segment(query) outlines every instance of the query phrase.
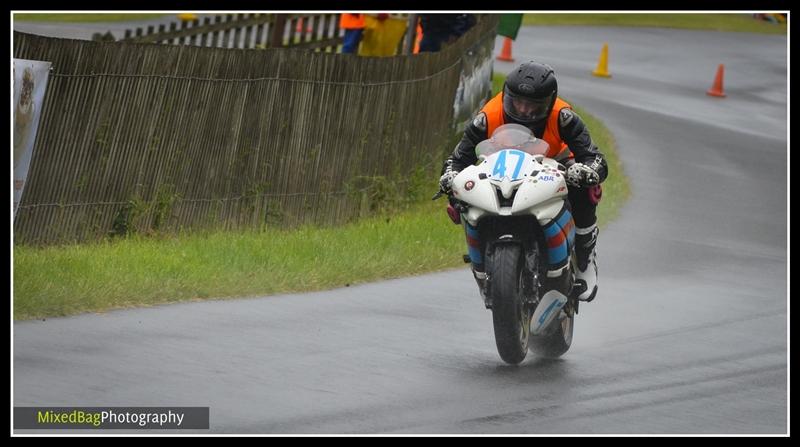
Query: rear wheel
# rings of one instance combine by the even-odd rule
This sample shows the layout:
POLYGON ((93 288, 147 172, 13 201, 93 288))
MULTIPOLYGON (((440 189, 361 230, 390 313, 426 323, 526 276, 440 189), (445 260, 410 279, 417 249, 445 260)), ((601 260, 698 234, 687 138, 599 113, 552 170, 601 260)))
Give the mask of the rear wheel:
POLYGON ((525 305, 522 295, 522 269, 523 263, 522 250, 520 246, 511 244, 500 244, 495 247, 491 262, 487 264, 490 281, 489 291, 492 301, 493 324, 497 348, 501 358, 509 364, 518 364, 525 358, 528 346, 531 313, 529 307, 525 305))

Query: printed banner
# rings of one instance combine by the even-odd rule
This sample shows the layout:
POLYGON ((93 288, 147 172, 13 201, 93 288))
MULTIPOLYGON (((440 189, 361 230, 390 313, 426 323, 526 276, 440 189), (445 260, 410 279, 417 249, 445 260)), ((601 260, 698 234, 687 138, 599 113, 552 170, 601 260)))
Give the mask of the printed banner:
POLYGON ((462 58, 463 64, 455 99, 454 104, 453 126, 456 132, 462 132, 468 123, 481 109, 491 97, 492 91, 492 84, 493 64, 492 53, 494 45, 495 35, 491 33, 471 47, 462 58))
POLYGON ((13 155, 14 177, 14 216, 15 216, 22 194, 29 168, 35 141, 51 63, 47 62, 19 59, 13 59, 13 108, 13 155))

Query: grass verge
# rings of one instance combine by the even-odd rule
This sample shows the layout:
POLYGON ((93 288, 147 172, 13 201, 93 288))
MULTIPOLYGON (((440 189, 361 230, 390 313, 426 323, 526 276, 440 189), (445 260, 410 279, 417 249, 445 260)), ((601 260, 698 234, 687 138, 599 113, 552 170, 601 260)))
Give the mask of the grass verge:
MULTIPOLYGON (((340 227, 326 228, 307 226, 292 230, 269 229, 264 231, 217 232, 152 238, 135 235, 126 239, 86 244, 40 248, 18 245, 13 248, 14 319, 23 320, 202 299, 261 295, 329 289, 388 278, 399 277, 464 266, 460 255, 466 251, 463 230, 450 222, 444 211, 445 200, 433 202, 428 199, 436 188, 438 176, 433 176, 421 186, 427 193, 395 215, 385 214, 340 227)), ((576 108, 591 130, 593 138, 609 159, 612 174, 604 184, 604 198, 598 212, 601 225, 611 220, 627 197, 628 186, 620 168, 611 135, 600 122, 587 113, 576 108)), ((496 74, 495 85, 502 86, 502 76, 496 74)))
POLYGON ((461 239, 456 227, 446 219, 441 202, 420 204, 397 216, 380 216, 337 228, 317 228, 308 226, 293 230, 271 230, 263 232, 217 232, 157 239, 138 236, 119 241, 46 248, 14 247, 14 313, 16 319, 40 318, 197 299, 259 295, 326 289, 384 278, 410 275, 457 266, 461 239))
POLYGON ((543 13, 524 13, 522 25, 555 25, 655 27, 756 33, 777 34, 787 34, 787 23, 772 23, 752 18, 751 14, 739 13, 603 13, 596 14, 588 13, 543 13))

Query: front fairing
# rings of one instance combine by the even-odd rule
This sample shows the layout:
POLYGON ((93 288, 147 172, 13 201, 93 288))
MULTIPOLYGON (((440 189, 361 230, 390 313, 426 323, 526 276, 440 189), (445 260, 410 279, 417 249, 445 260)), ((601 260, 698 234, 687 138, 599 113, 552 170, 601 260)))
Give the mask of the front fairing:
POLYGON ((465 168, 454 179, 452 187, 453 197, 469 205, 464 218, 473 225, 486 213, 504 216, 535 214, 540 221, 548 219, 559 210, 567 194, 566 180, 557 161, 545 157, 550 146, 543 140, 535 138, 529 129, 517 124, 507 124, 497 128, 490 138, 479 143, 476 148, 479 164, 465 168))
POLYGON ((485 212, 495 215, 515 215, 536 214, 538 218, 540 209, 551 203, 557 205, 565 200, 567 188, 564 176, 559 170, 557 162, 539 155, 533 156, 514 150, 504 150, 491 155, 477 165, 468 167, 460 172, 453 181, 453 197, 470 205, 465 219, 474 225, 485 212))

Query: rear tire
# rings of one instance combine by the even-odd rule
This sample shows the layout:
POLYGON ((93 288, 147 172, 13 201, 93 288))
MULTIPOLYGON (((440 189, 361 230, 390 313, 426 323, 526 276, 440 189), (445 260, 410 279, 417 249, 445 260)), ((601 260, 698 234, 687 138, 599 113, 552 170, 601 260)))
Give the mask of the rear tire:
POLYGON ((510 364, 519 364, 525 357, 527 353, 530 328, 531 311, 524 304, 522 294, 522 270, 523 262, 521 246, 509 244, 497 244, 494 249, 491 263, 486 265, 490 280, 489 292, 492 300, 493 323, 496 343, 499 355, 506 362, 510 364))

